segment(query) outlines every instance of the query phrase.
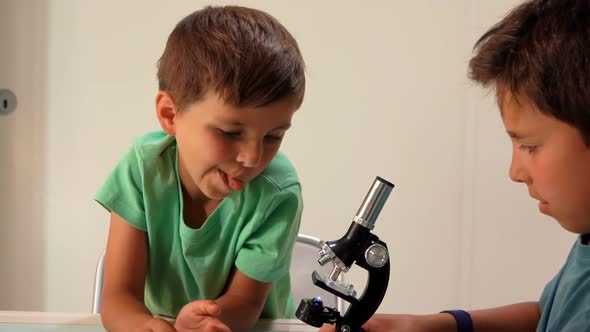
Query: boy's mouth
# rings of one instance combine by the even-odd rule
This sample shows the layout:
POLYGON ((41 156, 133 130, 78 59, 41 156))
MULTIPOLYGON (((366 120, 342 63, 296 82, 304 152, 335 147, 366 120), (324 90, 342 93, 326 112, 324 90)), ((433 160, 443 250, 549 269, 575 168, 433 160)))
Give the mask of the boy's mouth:
POLYGON ((539 206, 539 211, 544 214, 549 214, 550 210, 549 208, 549 204, 547 202, 543 201, 539 201, 538 208, 539 206))
POLYGON ((232 190, 237 191, 242 191, 244 186, 244 182, 236 178, 229 176, 228 174, 221 170, 219 170, 220 177, 221 177, 224 184, 232 190))

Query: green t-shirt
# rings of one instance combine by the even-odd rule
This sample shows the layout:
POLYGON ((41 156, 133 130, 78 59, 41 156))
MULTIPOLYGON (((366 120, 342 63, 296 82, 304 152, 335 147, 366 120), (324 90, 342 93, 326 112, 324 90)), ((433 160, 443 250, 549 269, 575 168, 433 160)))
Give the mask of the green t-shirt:
POLYGON ((273 282, 260 318, 293 318, 295 310, 290 287, 289 269, 292 249, 298 233, 302 208, 301 186, 296 172, 287 158, 280 151, 261 174, 245 186, 241 192, 234 192, 225 198, 199 229, 190 228, 183 222, 183 198, 177 163, 177 148, 175 138, 159 131, 149 133, 136 139, 134 145, 123 157, 96 196, 96 200, 107 209, 116 213, 137 229, 146 232, 149 248, 149 258, 145 289, 145 305, 152 314, 175 317, 183 306, 190 301, 200 299, 214 299, 220 296, 234 267, 251 278, 263 282, 273 282))

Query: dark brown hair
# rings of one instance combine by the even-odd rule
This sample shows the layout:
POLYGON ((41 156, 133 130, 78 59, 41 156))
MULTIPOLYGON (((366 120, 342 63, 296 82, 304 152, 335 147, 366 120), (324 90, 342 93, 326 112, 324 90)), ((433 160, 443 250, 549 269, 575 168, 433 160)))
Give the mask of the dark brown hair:
POLYGON ((178 107, 182 108, 200 99, 208 89, 212 89, 219 93, 225 101, 237 106, 260 107, 287 98, 293 98, 299 107, 303 99, 305 87, 304 62, 296 41, 288 31, 272 16, 259 10, 235 6, 217 7, 210 6, 189 15, 179 22, 169 36, 164 52, 158 63, 159 90, 170 92, 178 107))
POLYGON ((507 91, 516 97, 523 96, 529 99, 540 111, 575 127, 579 130, 586 144, 590 146, 590 0, 535 0, 527 1, 515 8, 502 20, 485 33, 474 46, 475 54, 469 64, 469 77, 484 86, 495 85, 499 101, 507 91))

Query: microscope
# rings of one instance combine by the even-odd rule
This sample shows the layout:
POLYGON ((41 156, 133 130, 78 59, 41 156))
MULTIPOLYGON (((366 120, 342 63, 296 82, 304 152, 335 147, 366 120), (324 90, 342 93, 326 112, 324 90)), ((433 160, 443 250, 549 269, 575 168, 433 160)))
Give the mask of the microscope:
POLYGON ((324 306, 321 298, 303 299, 296 312, 296 316, 305 323, 315 327, 321 327, 324 323, 336 325, 336 332, 364 332, 361 326, 375 313, 382 301, 388 285, 390 269, 387 245, 371 232, 378 216, 394 185, 381 177, 376 177, 360 208, 354 217, 346 234, 341 238, 334 241, 321 242, 320 256, 318 263, 322 266, 332 261, 335 265, 329 276, 316 270, 312 274, 312 280, 315 285, 337 296, 350 304, 343 317, 337 309, 324 306), (353 263, 368 271, 367 284, 361 296, 357 298, 357 293, 353 285, 345 283, 339 279, 340 274, 348 272, 353 263))

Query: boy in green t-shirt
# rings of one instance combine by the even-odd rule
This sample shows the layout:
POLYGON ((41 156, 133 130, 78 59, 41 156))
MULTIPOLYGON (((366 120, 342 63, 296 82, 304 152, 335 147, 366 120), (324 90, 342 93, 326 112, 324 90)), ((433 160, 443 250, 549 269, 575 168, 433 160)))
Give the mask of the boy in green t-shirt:
POLYGON ((158 67, 159 91, 156 97, 156 114, 162 129, 137 138, 97 194, 96 200, 111 212, 111 217, 105 262, 101 312, 104 326, 111 331, 244 331, 252 327, 258 318, 291 318, 294 314, 288 273, 291 253, 298 231, 302 208, 300 181, 288 159, 278 151, 283 138, 291 124, 292 116, 302 103, 305 86, 304 63, 296 41, 278 21, 262 11, 234 6, 205 8, 189 15, 179 22, 169 37, 158 67), (172 324, 160 316, 177 317, 172 324))

